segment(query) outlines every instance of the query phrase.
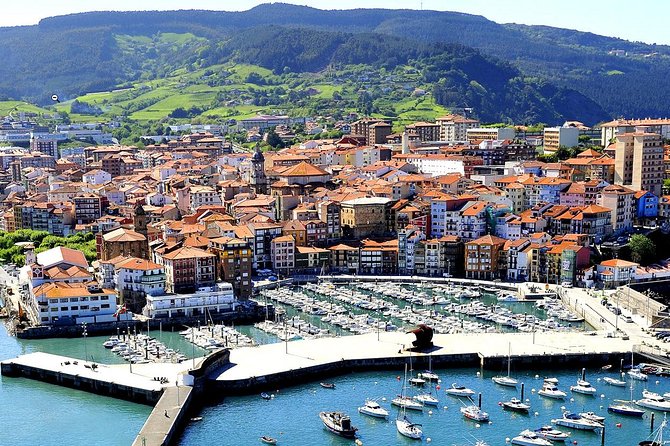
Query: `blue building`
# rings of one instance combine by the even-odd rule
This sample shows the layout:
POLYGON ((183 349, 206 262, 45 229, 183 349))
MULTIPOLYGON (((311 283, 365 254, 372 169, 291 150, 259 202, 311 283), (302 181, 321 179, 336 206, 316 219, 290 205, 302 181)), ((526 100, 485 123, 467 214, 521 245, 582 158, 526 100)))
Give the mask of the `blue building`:
POLYGON ((636 205, 636 218, 639 220, 658 217, 658 197, 650 192, 646 191, 639 191, 635 193, 636 205))

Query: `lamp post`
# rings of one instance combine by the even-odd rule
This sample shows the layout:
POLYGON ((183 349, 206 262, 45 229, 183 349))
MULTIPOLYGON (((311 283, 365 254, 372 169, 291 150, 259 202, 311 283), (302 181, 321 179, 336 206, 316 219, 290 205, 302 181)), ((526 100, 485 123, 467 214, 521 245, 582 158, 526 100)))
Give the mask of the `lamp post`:
POLYGON ((84 347, 85 353, 84 358, 85 362, 87 359, 87 345, 86 341, 87 335, 87 326, 85 321, 82 325, 83 325, 83 329, 84 347))

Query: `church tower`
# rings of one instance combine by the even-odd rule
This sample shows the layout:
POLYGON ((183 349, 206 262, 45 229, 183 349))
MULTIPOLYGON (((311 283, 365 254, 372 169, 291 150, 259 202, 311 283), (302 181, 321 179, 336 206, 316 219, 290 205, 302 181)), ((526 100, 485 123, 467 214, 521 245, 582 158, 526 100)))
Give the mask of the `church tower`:
POLYGON ((259 145, 256 144, 254 153, 251 160, 251 169, 249 173, 249 185, 255 190, 256 194, 267 194, 267 179, 265 174, 264 165, 265 160, 259 145))

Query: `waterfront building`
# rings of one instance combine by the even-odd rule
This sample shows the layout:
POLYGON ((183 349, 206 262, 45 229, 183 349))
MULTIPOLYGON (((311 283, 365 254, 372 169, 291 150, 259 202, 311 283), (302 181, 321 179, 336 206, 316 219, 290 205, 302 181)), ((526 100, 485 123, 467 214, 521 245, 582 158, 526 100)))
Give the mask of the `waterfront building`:
POLYGON ((347 274, 357 274, 359 269, 360 261, 359 249, 345 244, 339 244, 329 248, 330 253, 330 264, 332 271, 347 274))
POLYGON ((219 283, 206 287, 200 287, 195 293, 181 294, 177 294, 147 295, 147 302, 142 311, 143 315, 150 318, 164 319, 169 319, 182 317, 187 318, 200 317, 204 316, 209 317, 234 312, 236 307, 237 302, 235 298, 232 285, 229 283, 219 283))
POLYGON ((385 242, 379 242, 371 240, 363 240, 360 252, 360 266, 359 273, 364 274, 377 274, 381 275, 388 274, 397 274, 398 260, 398 239, 385 242))
POLYGON ((224 236, 210 239, 207 248, 209 252, 214 253, 217 257, 218 278, 231 284, 234 292, 238 299, 245 300, 251 296, 252 292, 252 283, 251 281, 253 256, 251 247, 248 241, 237 238, 224 236))
POLYGON ((154 253, 156 263, 164 266, 166 275, 166 291, 179 293, 182 292, 192 292, 202 287, 213 286, 216 281, 216 255, 201 249, 192 247, 187 247, 177 244, 178 245, 166 246, 156 249, 154 253))
POLYGON ((285 235, 273 239, 271 243, 272 261, 272 268, 275 273, 286 276, 291 274, 295 268, 295 259, 296 243, 293 235, 285 235))
POLYGON ((499 277, 499 262, 504 245, 506 241, 504 239, 490 235, 486 235, 476 239, 465 243, 465 272, 466 278, 476 279, 491 280, 499 277))
POLYGON ((613 259, 604 261, 597 265, 596 270, 598 279, 606 289, 612 289, 622 285, 628 284, 636 279, 636 271, 639 265, 638 263, 628 261, 620 259, 613 259))
POLYGON ((636 209, 635 200, 635 191, 619 185, 610 185, 602 189, 597 199, 597 205, 611 209, 611 222, 612 230, 616 233, 631 229, 635 218, 636 209))
MULTIPOLYGON (((55 324, 60 325, 66 325, 86 323, 109 322, 117 320, 117 294, 114 290, 100 288, 97 282, 73 283, 55 282, 41 284, 33 289, 33 298, 36 303, 40 323, 47 325, 55 324)), ((124 313, 124 319, 128 317, 130 313, 124 313)))
POLYGON ((113 264, 114 272, 114 285, 119 294, 121 302, 129 310, 139 314, 146 303, 146 295, 159 295, 165 293, 166 279, 165 271, 163 266, 149 260, 131 257, 112 259, 109 263, 113 264))
POLYGON ((301 272, 307 272, 317 274, 319 273, 328 266, 330 258, 330 251, 322 248, 302 246, 296 246, 295 257, 295 270, 301 272))

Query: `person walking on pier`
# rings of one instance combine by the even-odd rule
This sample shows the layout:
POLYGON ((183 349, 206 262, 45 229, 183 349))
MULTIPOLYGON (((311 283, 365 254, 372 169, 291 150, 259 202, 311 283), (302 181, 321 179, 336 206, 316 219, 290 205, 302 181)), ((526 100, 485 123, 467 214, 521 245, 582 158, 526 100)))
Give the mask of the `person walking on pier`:
POLYGON ((169 416, 167 410, 165 410, 164 413, 165 417, 169 418, 169 416))

